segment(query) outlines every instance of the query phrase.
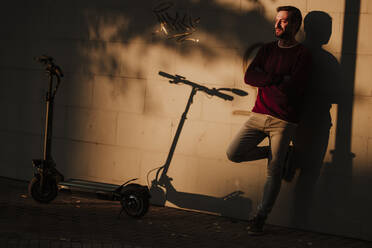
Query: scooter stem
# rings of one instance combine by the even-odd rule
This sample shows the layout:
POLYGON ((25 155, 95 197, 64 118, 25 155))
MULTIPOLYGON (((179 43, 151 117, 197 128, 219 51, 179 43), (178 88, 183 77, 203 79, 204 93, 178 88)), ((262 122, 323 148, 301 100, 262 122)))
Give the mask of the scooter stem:
MULTIPOLYGON (((187 118, 187 114, 191 105, 193 102, 193 98, 197 91, 196 87, 192 87, 192 88, 186 107, 184 113, 183 113, 180 121, 170 149, 167 159, 165 163, 162 168, 163 168, 162 175, 161 173, 161 177, 165 176, 169 168, 178 140, 185 121, 187 118)), ((156 179, 158 179, 158 175, 159 171, 158 170, 156 179)))
POLYGON ((46 100, 46 121, 45 119, 46 125, 44 137, 44 144, 43 157, 44 161, 49 161, 51 158, 51 154, 52 134, 52 127, 54 103, 53 85, 53 74, 49 72, 49 89, 47 93, 46 100))

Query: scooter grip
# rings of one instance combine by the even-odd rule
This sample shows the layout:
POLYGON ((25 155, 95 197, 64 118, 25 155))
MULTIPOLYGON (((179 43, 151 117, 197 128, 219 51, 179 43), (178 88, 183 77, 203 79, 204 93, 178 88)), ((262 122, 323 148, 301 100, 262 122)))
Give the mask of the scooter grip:
POLYGON ((176 77, 170 74, 166 73, 162 71, 160 71, 157 73, 161 76, 166 77, 171 79, 175 79, 176 77))
POLYGON ((229 95, 218 92, 219 93, 215 95, 218 96, 224 99, 225 100, 231 101, 235 98, 234 97, 229 95))
POLYGON ((210 94, 213 95, 217 96, 225 100, 231 101, 235 98, 233 96, 225 94, 220 92, 215 89, 214 88, 210 94))

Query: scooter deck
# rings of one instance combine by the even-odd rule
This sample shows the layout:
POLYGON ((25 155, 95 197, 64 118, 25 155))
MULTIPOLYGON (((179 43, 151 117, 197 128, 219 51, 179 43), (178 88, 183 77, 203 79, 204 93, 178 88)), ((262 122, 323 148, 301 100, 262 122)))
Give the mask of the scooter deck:
POLYGON ((70 180, 63 181, 58 184, 59 188, 64 189, 82 189, 90 191, 99 192, 103 192, 107 193, 114 192, 120 185, 104 183, 100 182, 91 181, 79 179, 68 179, 70 180))

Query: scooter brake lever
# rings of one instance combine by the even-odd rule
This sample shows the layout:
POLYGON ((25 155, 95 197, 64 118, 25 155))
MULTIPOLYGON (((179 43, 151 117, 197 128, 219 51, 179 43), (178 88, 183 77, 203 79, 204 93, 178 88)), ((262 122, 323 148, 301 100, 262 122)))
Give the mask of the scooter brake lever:
POLYGON ((180 83, 185 79, 179 78, 173 78, 175 79, 168 81, 171 83, 176 84, 180 83))
POLYGON ((174 75, 178 78, 176 79, 187 79, 183 76, 181 76, 177 74, 174 75))

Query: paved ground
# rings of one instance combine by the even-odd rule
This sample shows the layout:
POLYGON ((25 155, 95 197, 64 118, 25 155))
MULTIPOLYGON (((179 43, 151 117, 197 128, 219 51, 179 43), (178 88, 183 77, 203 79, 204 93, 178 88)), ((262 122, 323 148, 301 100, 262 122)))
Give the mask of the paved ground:
POLYGON ((23 182, 0 177, 0 248, 13 247, 26 248, 115 248, 176 247, 273 247, 277 248, 308 247, 335 247, 339 248, 348 247, 372 247, 372 242, 358 240, 303 231, 274 226, 267 226, 268 234, 258 237, 247 236, 245 221, 235 221, 222 217, 162 207, 151 206, 149 212, 140 220, 133 219, 123 214, 120 219, 117 218, 121 208, 119 202, 101 200, 91 195, 74 192, 61 192, 51 204, 39 204, 27 195, 27 182, 23 182))

